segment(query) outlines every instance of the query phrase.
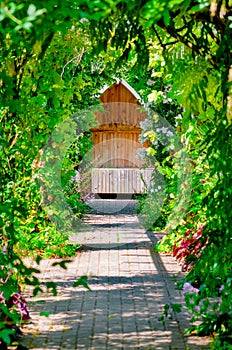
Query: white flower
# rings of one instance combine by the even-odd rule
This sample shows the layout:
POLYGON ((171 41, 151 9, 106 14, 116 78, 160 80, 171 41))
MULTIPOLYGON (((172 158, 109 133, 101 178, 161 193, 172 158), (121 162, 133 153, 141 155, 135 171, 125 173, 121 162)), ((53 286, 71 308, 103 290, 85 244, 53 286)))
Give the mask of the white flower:
POLYGON ((166 127, 162 127, 161 131, 162 131, 163 134, 166 134, 168 132, 168 128, 166 127))
POLYGON ((136 159, 139 160, 146 160, 147 153, 147 149, 145 148, 138 148, 136 152, 137 152, 136 155, 136 159))
POLYGON ((150 79, 147 81, 147 85, 152 85, 156 82, 150 79))
POLYGON ((78 182, 80 179, 80 174, 77 170, 75 176, 71 177, 70 182, 70 183, 73 182, 78 182))
POLYGON ((158 141, 156 140, 154 141, 152 141, 152 145, 155 146, 159 145, 158 144, 158 141))
POLYGON ((151 120, 147 118, 148 119, 144 119, 146 120, 140 122, 140 126, 143 131, 147 131, 152 130, 153 126, 153 124, 152 120, 151 120))
POLYGON ((173 132, 169 131, 168 131, 166 135, 169 137, 170 137, 174 135, 173 132))

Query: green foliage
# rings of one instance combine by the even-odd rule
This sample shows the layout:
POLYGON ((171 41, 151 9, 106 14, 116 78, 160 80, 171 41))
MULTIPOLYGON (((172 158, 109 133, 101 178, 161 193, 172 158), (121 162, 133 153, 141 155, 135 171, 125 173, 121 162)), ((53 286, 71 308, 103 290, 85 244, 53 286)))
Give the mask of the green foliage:
MULTIPOLYGON (((7 298, 17 289, 18 282, 24 281, 34 286, 35 294, 41 290, 35 271, 26 269, 20 257, 28 251, 36 250, 39 256, 64 256, 73 254, 76 248, 68 244, 67 232, 58 231, 44 211, 36 179, 40 164, 39 159, 50 135, 59 124, 71 115, 97 102, 93 98, 104 83, 111 81, 116 74, 126 77, 156 112, 165 118, 176 130, 189 156, 189 164, 180 175, 181 163, 170 157, 170 151, 160 144, 154 129, 146 130, 146 135, 154 145, 149 148, 150 155, 156 157, 159 171, 166 178, 165 199, 157 227, 166 229, 170 232, 158 249, 169 249, 189 229, 196 229, 204 223, 203 237, 208 243, 186 280, 199 285, 200 292, 187 305, 193 315, 193 321, 198 315, 198 306, 202 308, 203 318, 198 331, 216 335, 215 348, 229 348, 231 344, 231 260, 231 194, 232 155, 231 130, 231 68, 232 64, 231 11, 229 2, 197 0, 147 1, 71 1, 49 2, 34 0, 30 3, 16 0, 2 2, 0 14, 1 64, 0 90, 1 96, 0 119, 0 157, 1 161, 0 186, 0 214, 1 264, 3 274, 1 288, 7 298), (178 204, 178 193, 181 188, 180 180, 188 166, 192 169, 192 190, 188 205, 185 191, 182 200, 182 206, 178 204), (168 216, 173 218, 179 214, 183 218, 178 227, 168 216), (213 307, 210 301, 218 296, 220 300, 213 307), (180 212, 184 202, 186 211, 180 212)), ((88 210, 81 200, 80 192, 70 180, 74 176, 81 159, 92 143, 85 132, 90 126, 90 120, 83 118, 82 135, 77 135, 77 139, 63 159, 62 182, 67 201, 79 218, 88 210)), ((6 328, 0 331, 5 342, 9 344, 11 331, 0 318, 6 328)), ((9 316, 14 322, 18 322, 18 317, 1 304, 2 312, 9 316)), ((55 285, 49 284, 47 288, 55 293, 55 285)), ((150 206, 157 212, 156 204, 151 200, 150 206)))
MULTIPOLYGON (((103 68, 97 56, 90 55, 91 45, 88 36, 88 23, 82 23, 78 21, 80 14, 77 10, 76 4, 68 1, 58 3, 35 1, 31 3, 18 1, 1 3, 0 22, 0 37, 2 45, 0 49, 0 58, 1 62, 0 79, 1 104, 0 111, 0 157, 1 161, 0 180, 0 206, 1 286, 1 290, 8 299, 18 290, 18 284, 25 283, 33 286, 35 295, 42 290, 40 283, 34 271, 27 268, 21 258, 30 255, 36 257, 64 257, 74 255, 79 246, 70 244, 67 232, 58 231, 54 224, 44 212, 38 185, 38 171, 42 165, 40 161, 43 148, 46 144, 51 133, 58 124, 74 113, 95 103, 93 98, 105 80, 99 74, 103 68), (69 18, 72 12, 73 19, 69 18)), ((7 310, 5 304, 1 304, 2 311, 0 319, 6 329, 1 330, 5 342, 10 343, 9 335, 12 334, 12 329, 8 329, 3 316, 7 310)), ((75 203, 75 210, 78 216, 82 216, 87 208, 73 195, 66 200, 75 203)), ((78 157, 83 155, 89 141, 83 138, 77 142, 79 149, 78 157)), ((20 324, 20 316, 16 313, 7 315, 16 324, 20 324)), ((89 128, 89 120, 82 118, 83 131, 89 128)), ((48 284, 48 290, 55 292, 55 285, 48 284)), ((67 171, 65 182, 72 173, 67 171)))

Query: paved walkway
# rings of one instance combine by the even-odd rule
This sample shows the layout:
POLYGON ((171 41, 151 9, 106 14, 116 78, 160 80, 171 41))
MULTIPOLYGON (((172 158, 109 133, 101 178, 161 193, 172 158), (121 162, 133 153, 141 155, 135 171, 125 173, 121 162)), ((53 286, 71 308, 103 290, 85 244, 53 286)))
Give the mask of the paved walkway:
POLYGON ((167 303, 173 302, 182 303, 180 293, 175 289, 174 276, 181 277, 180 268, 171 257, 152 253, 152 248, 159 235, 145 232, 135 215, 124 214, 110 215, 95 214, 88 218, 85 231, 80 234, 84 244, 83 249, 68 265, 67 271, 51 265, 55 260, 42 260, 41 275, 43 282, 52 280, 58 284, 59 295, 55 297, 49 294, 30 299, 29 308, 33 322, 24 327, 23 331, 25 335, 23 341, 30 349, 41 350, 63 350, 88 349, 92 350, 141 349, 147 350, 156 349, 206 349, 209 338, 187 337, 182 334, 189 325, 188 321, 190 317, 185 309, 183 313, 175 315, 173 320, 168 320, 165 325, 158 321, 158 316, 162 314, 163 306, 167 303), (82 287, 72 287, 73 282, 83 275, 88 275, 88 283, 92 291, 89 291, 82 287), (41 311, 51 312, 50 317, 40 316, 41 311))

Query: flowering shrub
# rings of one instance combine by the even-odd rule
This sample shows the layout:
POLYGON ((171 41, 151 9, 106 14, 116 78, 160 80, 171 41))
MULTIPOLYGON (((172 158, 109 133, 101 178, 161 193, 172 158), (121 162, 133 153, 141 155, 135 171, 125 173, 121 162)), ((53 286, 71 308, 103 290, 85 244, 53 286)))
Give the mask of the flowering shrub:
POLYGON ((0 319, 1 329, 6 328, 0 331, 0 340, 1 338, 3 343, 10 343, 13 339, 17 339, 18 335, 21 335, 22 333, 19 327, 24 322, 30 319, 29 313, 27 309, 27 302, 22 296, 19 287, 19 291, 17 294, 16 292, 10 295, 9 299, 5 298, 1 291, 0 298, 0 319))
POLYGON ((198 258, 200 257, 201 251, 205 246, 207 244, 201 240, 203 226, 197 230, 195 234, 192 234, 191 230, 190 229, 185 232, 184 237, 185 238, 179 239, 179 241, 173 246, 173 250, 172 254, 178 262, 178 263, 182 264, 182 270, 183 272, 188 271, 194 266, 194 261, 198 258))
POLYGON ((196 288, 191 285, 190 283, 186 282, 185 282, 183 286, 181 294, 182 294, 182 299, 184 300, 186 295, 189 295, 189 293, 198 294, 199 294, 199 289, 196 288))
MULTIPOLYGON (((159 219, 152 226, 153 230, 161 230, 167 233, 156 246, 156 251, 172 254, 182 266, 182 271, 187 272, 187 276, 182 283, 182 295, 188 309, 191 313, 193 326, 189 330, 201 335, 210 335, 214 337, 214 349, 230 349, 232 345, 232 283, 232 274, 231 213, 231 184, 232 164, 231 160, 232 148, 231 137, 232 127, 225 124, 223 113, 221 109, 219 119, 215 118, 214 125, 210 124, 210 119, 206 118, 204 124, 193 114, 187 124, 185 114, 182 112, 182 119, 174 118, 178 132, 188 150, 189 158, 189 163, 192 168, 192 186, 191 195, 186 202, 186 210, 182 218, 174 228, 168 226, 168 217, 175 207, 178 193, 176 171, 177 169, 165 149, 161 152, 159 143, 157 143, 156 128, 148 123, 143 125, 144 129, 142 135, 150 140, 150 146, 159 163, 159 169, 165 177, 166 183, 166 195, 159 219), (194 321, 198 321, 197 326, 194 321)), ((167 305, 163 317, 169 317, 174 307, 167 305)), ((209 107, 216 116, 217 103, 215 99, 215 106, 209 107)), ((173 93, 168 96, 176 96, 174 88, 173 93)), ((212 73, 211 79, 213 83, 215 78, 212 73)), ((219 92, 218 101, 222 100, 219 92)), ((211 90, 207 90, 207 94, 211 94, 211 90)), ((175 108, 172 104, 171 108, 174 112, 175 108)), ((201 113, 204 117, 208 114, 201 113)), ((162 135, 165 130, 160 130, 162 135)), ((188 112, 190 116, 190 108, 188 112)))
POLYGON ((26 300, 22 297, 20 290, 20 286, 19 288, 19 292, 17 293, 13 293, 8 300, 4 299, 3 294, 1 294, 0 299, 1 297, 0 302, 5 304, 9 310, 14 309, 20 316, 22 321, 26 321, 30 319, 29 313, 27 309, 27 304, 26 300))
POLYGON ((182 292, 182 296, 185 301, 187 306, 189 310, 193 316, 191 320, 193 323, 200 320, 202 322, 198 325, 194 324, 187 332, 188 333, 195 332, 199 335, 209 335, 216 336, 217 340, 216 342, 219 346, 223 344, 225 349, 229 349, 232 343, 231 330, 232 323, 231 300, 229 290, 222 284, 215 292, 215 296, 214 298, 207 296, 208 293, 206 285, 201 285, 199 289, 195 288, 189 283, 185 282, 183 286, 182 292), (226 296, 227 301, 225 302, 224 296, 226 296))
POLYGON ((83 218, 85 214, 89 212, 88 206, 84 199, 83 199, 79 193, 73 193, 67 198, 67 202, 75 215, 79 218, 83 218))
MULTIPOLYGON (((196 333, 197 335, 202 336, 211 335, 215 340, 213 345, 213 349, 231 349, 232 345, 232 338, 231 334, 232 320, 231 302, 232 302, 229 289, 222 284, 217 290, 218 298, 211 298, 207 297, 206 286, 202 284, 199 289, 195 287, 189 282, 184 282, 181 287, 182 300, 185 301, 187 307, 192 316, 191 321, 193 324, 186 332, 186 334, 196 333), (223 294, 226 294, 227 302, 223 299, 223 294), (200 321, 200 323, 196 324, 196 321, 200 321)), ((167 318, 172 319, 174 312, 182 312, 182 304, 172 304, 165 304, 163 314, 157 319, 165 323, 167 318)), ((230 286, 231 289, 231 281, 228 281, 230 286)))
MULTIPOLYGON (((15 270, 18 266, 24 269, 24 267, 21 262, 13 253, 9 255, 9 250, 5 244, 0 251, 0 267, 1 271, 0 288, 0 344, 2 345, 3 349, 7 349, 7 344, 11 343, 17 336, 21 334, 20 325, 24 322, 30 319, 29 313, 27 309, 27 304, 21 293, 21 289, 18 283, 17 278, 15 274, 15 270)), ((27 275, 27 278, 30 278, 30 273, 37 272, 37 270, 33 269, 27 269, 25 266, 25 271, 27 275)))

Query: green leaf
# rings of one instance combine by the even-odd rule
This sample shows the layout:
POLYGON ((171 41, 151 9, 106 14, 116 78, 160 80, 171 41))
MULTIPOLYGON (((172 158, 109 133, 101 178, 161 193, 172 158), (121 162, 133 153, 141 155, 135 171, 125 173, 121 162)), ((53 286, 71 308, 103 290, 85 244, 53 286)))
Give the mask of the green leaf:
POLYGON ((26 278, 25 277, 25 281, 28 285, 37 286, 39 285, 39 281, 38 278, 34 276, 31 276, 26 278))
POLYGON ((171 18, 170 15, 170 14, 168 10, 169 9, 165 9, 164 14, 163 12, 163 17, 164 23, 167 27, 168 26, 171 18))
POLYGON ((34 4, 30 4, 28 8, 27 13, 29 16, 34 14, 36 10, 36 6, 34 4))
POLYGON ((46 12, 48 11, 44 8, 42 9, 37 10, 35 14, 36 14, 37 17, 45 13, 46 12))
POLYGON ((27 30, 30 30, 32 27, 33 26, 31 22, 27 22, 23 24, 22 27, 23 28, 27 30))
POLYGON ((40 314, 40 316, 50 317, 48 316, 52 313, 48 311, 41 311, 40 314))
POLYGON ((6 13, 2 10, 4 9, 0 9, 0 21, 3 21, 5 19, 6 15, 6 13))
POLYGON ((199 12, 203 10, 209 6, 210 5, 208 1, 203 1, 197 5, 193 6, 188 12, 190 14, 197 12, 199 12))
POLYGON ((14 310, 10 310, 6 305, 1 303, 0 306, 0 308, 1 314, 6 315, 9 319, 9 320, 13 321, 13 323, 17 324, 20 320, 20 315, 14 310))
POLYGON ((9 8, 8 11, 12 14, 15 12, 17 7, 15 3, 14 2, 10 2, 9 4, 9 8))
POLYGON ((41 259, 42 261, 42 257, 38 255, 36 257, 36 264, 38 264, 39 266, 41 259))
POLYGON ((182 311, 182 305, 180 304, 178 304, 174 303, 176 304, 171 304, 171 306, 174 312, 178 312, 178 313, 182 311))
POLYGON ((54 296, 57 296, 57 285, 53 282, 47 282, 46 285, 48 292, 51 288, 51 292, 52 292, 54 296))
POLYGON ((11 329, 6 328, 2 330, 0 330, 0 339, 2 339, 5 343, 9 345, 11 344, 11 340, 10 335, 16 334, 15 333, 15 331, 11 329))
POLYGON ((33 291, 33 296, 35 297, 39 292, 43 293, 43 292, 42 288, 39 287, 35 287, 33 291))
POLYGON ((83 276, 81 277, 76 281, 73 283, 73 287, 82 286, 89 290, 90 292, 91 290, 87 283, 88 278, 87 276, 83 276))
POLYGON ((58 266, 58 264, 61 268, 66 269, 67 269, 66 263, 67 264, 72 262, 72 260, 63 260, 59 262, 55 262, 51 265, 54 266, 58 266))

